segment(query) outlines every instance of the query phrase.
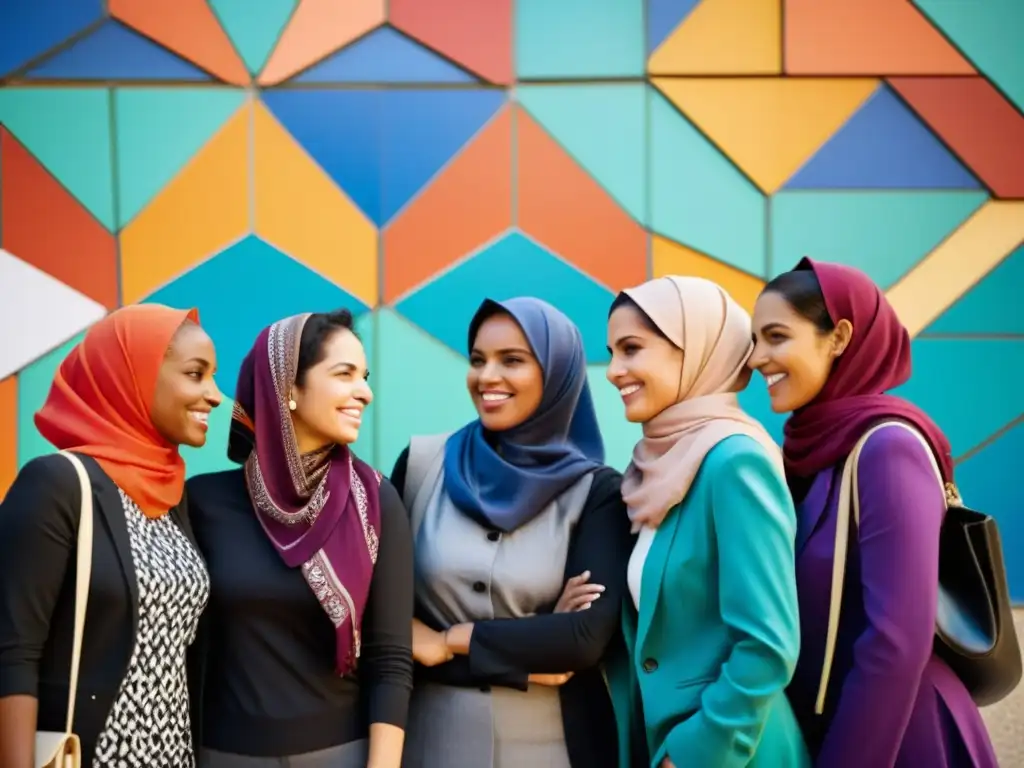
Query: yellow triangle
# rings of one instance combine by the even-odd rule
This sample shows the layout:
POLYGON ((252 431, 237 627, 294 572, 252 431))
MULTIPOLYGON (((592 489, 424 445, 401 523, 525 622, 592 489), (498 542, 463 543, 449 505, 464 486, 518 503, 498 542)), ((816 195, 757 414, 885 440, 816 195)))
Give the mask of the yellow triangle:
POLYGON ((703 0, 653 53, 647 65, 650 75, 769 75, 782 73, 782 0, 703 0))
POLYGON ((662 237, 655 235, 652 239, 652 277, 671 275, 693 276, 707 279, 719 284, 742 306, 749 312, 753 311, 754 304, 764 285, 764 281, 717 260, 662 237))
POLYGON ((875 90, 878 80, 865 78, 657 78, 652 81, 663 94, 767 194, 772 194, 824 144, 867 99, 875 90))
POLYGON ((377 233, 375 227, 347 196, 309 156, 261 103, 256 103, 254 133, 255 156, 253 174, 255 194, 255 233, 322 276, 338 285, 371 307, 377 303, 378 284, 377 263, 377 233))

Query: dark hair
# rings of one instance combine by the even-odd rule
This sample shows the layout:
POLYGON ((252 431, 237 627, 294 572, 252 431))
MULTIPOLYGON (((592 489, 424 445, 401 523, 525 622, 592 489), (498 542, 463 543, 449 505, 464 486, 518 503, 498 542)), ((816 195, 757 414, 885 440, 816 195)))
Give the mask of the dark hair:
POLYGON ((308 371, 322 361, 325 353, 324 348, 327 341, 339 331, 348 331, 357 337, 352 314, 348 309, 339 309, 331 312, 311 314, 304 325, 300 342, 295 384, 301 387, 308 371))
POLYGON ((822 333, 828 333, 835 329, 835 324, 828 311, 820 283, 812 269, 799 269, 782 273, 767 283, 762 292, 772 292, 782 296, 799 315, 810 322, 822 333))
POLYGON ((634 309, 639 316, 642 323, 649 331, 667 341, 671 342, 668 338, 643 309, 629 296, 625 292, 620 292, 616 297, 612 303, 609 310, 609 318, 617 308, 626 307, 634 309))

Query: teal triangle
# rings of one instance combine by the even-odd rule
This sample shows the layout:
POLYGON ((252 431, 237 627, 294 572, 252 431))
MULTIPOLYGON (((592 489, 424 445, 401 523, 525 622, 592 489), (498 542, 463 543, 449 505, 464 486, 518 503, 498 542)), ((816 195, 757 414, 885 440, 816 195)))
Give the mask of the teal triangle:
POLYGON ((967 2, 963 0, 911 0, 929 21, 983 74, 1008 96, 1020 111, 1024 111, 1024 56, 1022 52, 1022 38, 1024 34, 1024 3, 1019 0, 985 0, 981 2, 967 2))
POLYGON ((49 393, 55 375, 60 365, 73 348, 84 338, 87 331, 83 331, 23 368, 18 374, 17 413, 17 460, 19 467, 38 457, 51 453, 56 450, 36 429, 33 416, 43 405, 49 393))
POLYGON ((115 90, 115 103, 117 126, 117 155, 119 194, 119 223, 123 227, 142 210, 241 105, 245 99, 245 91, 226 88, 135 88, 115 90))
POLYGON ((179 453, 185 461, 187 477, 237 468, 238 465, 229 460, 227 456, 227 447, 234 401, 226 395, 219 406, 213 410, 209 417, 209 427, 206 442, 202 447, 197 448, 182 446, 179 453))
POLYGON ((297 4, 297 0, 228 0, 210 0, 210 4, 249 71, 254 75, 260 72, 288 22, 297 4))
POLYGON ((0 121, 103 225, 112 231, 116 227, 113 197, 113 166, 111 156, 111 128, 108 90, 101 88, 6 88, 0 88, 0 121))
POLYGON ((1024 315, 1019 306, 1021 288, 1024 287, 1024 245, 1022 245, 950 307, 926 329, 925 333, 972 334, 1014 334, 1024 336, 1024 315))
MULTIPOLYGON (((370 376, 369 383, 372 391, 377 388, 377 335, 378 324, 377 312, 370 311, 357 316, 354 322, 355 330, 363 345, 370 376)), ((376 446, 376 425, 380 409, 372 400, 365 412, 357 441, 352 446, 357 456, 364 461, 383 471, 389 471, 377 465, 376 446)))
POLYGON ((1024 379, 1024 339, 980 339, 976 338, 946 339, 917 338, 912 343, 913 373, 910 382, 892 391, 910 400, 927 412, 945 432, 951 443, 954 456, 959 456, 975 448, 1004 426, 1024 414, 1024 388, 1014 384, 1024 379))
POLYGON ((645 155, 645 93, 643 84, 602 84, 596 85, 520 86, 516 91, 519 102, 634 219, 647 225, 645 155))
POLYGON ((771 259, 773 276, 790 269, 804 256, 851 265, 860 268, 885 290, 890 287, 937 246, 988 199, 986 193, 973 191, 782 191, 771 198, 771 259))
POLYGON ((389 475, 400 453, 408 444, 411 436, 434 434, 456 430, 477 416, 464 382, 469 361, 422 329, 396 314, 391 308, 377 309, 377 368, 370 379, 375 395, 375 409, 386 417, 378 419, 377 449, 379 468, 385 475, 389 475), (416 382, 417 398, 409 397, 409 382, 416 382), (426 369, 431 372, 428 378, 422 374, 426 369))
POLYGON ((587 376, 605 449, 605 464, 623 472, 631 460, 634 447, 642 437, 642 426, 627 421, 624 414, 624 406, 618 389, 609 382, 606 376, 607 365, 588 365, 587 376))
POLYGON ((655 232, 753 275, 763 275, 766 268, 766 208, 764 196, 742 173, 660 94, 651 90, 649 110, 649 130, 650 226, 655 232))

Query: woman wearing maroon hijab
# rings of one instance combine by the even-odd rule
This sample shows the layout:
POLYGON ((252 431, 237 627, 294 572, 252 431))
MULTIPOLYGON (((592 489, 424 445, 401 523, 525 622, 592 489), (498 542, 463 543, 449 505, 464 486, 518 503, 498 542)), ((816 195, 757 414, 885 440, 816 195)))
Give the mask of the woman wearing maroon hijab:
POLYGON ((788 692, 816 765, 829 768, 990 768, 998 765, 979 711, 963 683, 933 651, 938 585, 939 533, 945 509, 944 496, 925 446, 913 433, 897 425, 884 426, 866 440, 858 464, 860 523, 850 539, 840 623, 828 691, 819 715, 816 705, 825 657, 840 480, 843 463, 859 439, 874 425, 896 419, 913 427, 927 442, 946 482, 952 482, 953 464, 948 441, 935 423, 916 406, 886 392, 908 381, 911 371, 910 337, 880 289, 864 274, 853 268, 803 259, 797 267, 766 284, 753 315, 756 345, 749 364, 765 376, 774 412, 792 413, 785 427, 784 454, 788 482, 797 502, 797 577, 801 618, 802 653, 788 692))

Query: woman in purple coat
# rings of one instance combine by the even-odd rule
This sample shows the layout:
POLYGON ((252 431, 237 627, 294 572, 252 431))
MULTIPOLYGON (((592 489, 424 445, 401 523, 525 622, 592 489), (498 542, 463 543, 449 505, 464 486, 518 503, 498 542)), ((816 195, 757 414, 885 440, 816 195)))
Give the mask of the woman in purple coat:
POLYGON ((851 533, 840 622, 827 693, 819 715, 816 706, 824 661, 831 592, 839 486, 844 460, 867 430, 881 422, 899 420, 914 427, 927 440, 946 482, 953 479, 949 442, 932 420, 909 402, 884 393, 908 380, 911 370, 910 337, 880 289, 863 273, 848 267, 803 259, 796 268, 769 281, 757 302, 753 318, 757 343, 749 364, 765 376, 774 412, 792 413, 785 426, 784 455, 788 481, 798 507, 797 578, 801 619, 801 655, 788 693, 816 765, 826 768, 987 768, 998 765, 980 713, 962 682, 932 650, 937 603, 939 532, 945 510, 943 490, 923 444, 913 433, 897 425, 883 427, 866 440, 858 465, 860 526, 851 533))

